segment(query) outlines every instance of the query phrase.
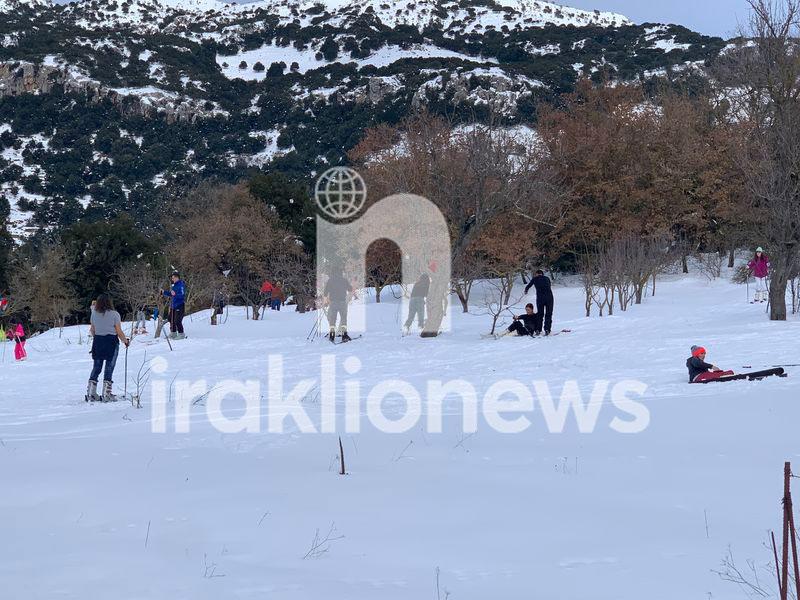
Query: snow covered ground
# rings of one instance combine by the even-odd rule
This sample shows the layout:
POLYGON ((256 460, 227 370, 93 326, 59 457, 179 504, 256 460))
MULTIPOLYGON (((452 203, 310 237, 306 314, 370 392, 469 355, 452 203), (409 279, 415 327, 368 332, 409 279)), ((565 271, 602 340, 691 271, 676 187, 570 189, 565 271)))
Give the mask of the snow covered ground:
MULTIPOLYGON (((614 418, 632 418, 605 399, 593 433, 580 433, 571 412, 563 432, 549 434, 538 395, 528 429, 518 434, 498 434, 481 418, 475 435, 461 432, 461 401, 445 400, 444 433, 427 433, 422 422, 403 434, 381 433, 362 415, 360 434, 341 433, 349 475, 337 475, 337 435, 297 433, 222 434, 208 423, 204 398, 191 403, 190 433, 152 432, 150 398, 138 410, 125 403, 86 405, 82 398, 90 366, 85 326, 31 338, 27 363, 14 364, 10 344, 1 344, 0 377, 0 579, 6 598, 220 599, 484 599, 488 598, 609 599, 746 598, 745 591, 713 574, 730 550, 741 569, 753 558, 763 585, 772 586, 765 532, 779 527, 783 461, 792 460, 799 471, 800 369, 789 368, 790 378, 689 387, 684 364, 690 344, 706 344, 711 362, 733 369, 799 362, 800 319, 770 324, 762 306, 745 303, 745 287, 678 275, 660 283, 657 295, 620 316, 584 319, 580 288, 556 286, 556 328, 574 331, 548 339, 480 339, 490 320, 486 316, 454 314, 454 330, 433 341, 399 335, 399 304, 392 299, 368 306, 369 332, 347 345, 333 346, 325 340, 305 341, 316 315, 269 311, 263 321, 246 321, 241 309, 232 309, 226 324, 211 328, 205 312, 186 319, 187 338, 170 351, 163 341, 134 340, 128 361, 130 383, 144 360, 167 369, 152 382, 205 378, 211 388, 223 379, 260 380, 266 397, 267 356, 283 356, 285 391, 304 378, 319 377, 321 355, 332 355, 337 362, 338 409, 345 380, 358 380, 364 393, 387 378, 400 378, 423 391, 428 380, 466 379, 482 394, 499 379, 546 380, 557 401, 564 382, 574 378, 587 396, 596 380, 639 380, 649 387, 639 401, 649 412, 649 426, 639 434, 620 434, 609 426, 614 418), (357 357, 364 366, 351 377, 342 370, 347 357, 357 357), (317 529, 322 539, 333 529, 332 539, 309 554, 317 529)), ((315 425, 320 423, 320 398, 309 393, 302 402, 315 425)), ((382 403, 388 418, 401 416, 405 403, 393 396, 382 403)), ((242 401, 231 398, 222 409, 231 419, 242 412, 242 401)), ((123 359, 115 372, 118 390, 123 382, 123 359)))

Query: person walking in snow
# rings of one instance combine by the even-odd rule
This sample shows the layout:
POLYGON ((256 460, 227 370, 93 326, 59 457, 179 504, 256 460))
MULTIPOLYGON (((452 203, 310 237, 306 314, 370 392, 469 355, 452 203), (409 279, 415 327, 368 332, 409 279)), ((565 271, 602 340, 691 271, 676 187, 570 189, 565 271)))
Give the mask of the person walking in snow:
POLYGON ((282 305, 285 300, 285 296, 280 282, 276 282, 272 287, 271 309, 274 310, 280 311, 282 305))
POLYGON ((430 286, 430 276, 426 273, 422 273, 413 286, 409 303, 409 308, 408 317, 403 327, 408 331, 412 324, 415 317, 417 318, 417 322, 420 329, 424 328, 425 316, 425 302, 429 292, 430 286))
POLYGON ((25 351, 26 338, 23 326, 21 322, 16 322, 12 320, 6 332, 6 338, 15 342, 14 356, 17 361, 25 361, 27 357, 26 349, 25 351))
POLYGON ((185 312, 185 299, 186 289, 178 271, 173 271, 171 278, 172 284, 170 290, 162 292, 165 296, 170 298, 170 313, 169 317, 170 327, 170 337, 174 339, 185 339, 183 324, 183 319, 185 312))
POLYGON ((93 336, 91 355, 93 359, 93 367, 89 378, 86 397, 86 401, 112 401, 116 399, 113 393, 113 374, 119 350, 119 343, 122 342, 127 348, 130 342, 123 332, 119 313, 114 310, 109 294, 101 294, 97 299, 94 309, 91 313, 90 335, 93 336), (98 379, 102 371, 104 371, 102 397, 97 394, 98 379))
POLYGON ((223 314, 225 306, 225 297, 224 290, 219 289, 214 292, 212 299, 212 306, 211 325, 218 325, 218 317, 223 314))
POLYGON ((686 364, 689 374, 689 383, 699 383, 727 376, 734 375, 734 371, 725 371, 712 364, 705 362, 706 354, 706 350, 704 347, 695 345, 691 347, 691 357, 687 359, 686 364))
POLYGON ((330 327, 329 338, 332 343, 335 340, 337 328, 337 320, 342 342, 347 342, 351 340, 347 331, 347 317, 349 297, 353 290, 352 286, 348 280, 344 277, 340 269, 335 269, 325 285, 323 294, 328 308, 328 319, 330 327))
POLYGON ((532 303, 528 303, 525 307, 525 313, 518 316, 514 316, 511 324, 507 330, 507 334, 515 332, 520 336, 531 336, 535 335, 536 327, 538 320, 537 314, 534 311, 534 307, 532 303))
POLYGON ((273 285, 270 281, 266 280, 262 284, 260 291, 261 299, 260 308, 262 313, 268 308, 272 309, 272 297, 274 289, 273 285))
POLYGON ((748 264, 748 268, 751 274, 755 277, 756 283, 756 289, 754 303, 765 302, 768 300, 768 286, 767 281, 769 274, 770 263, 769 258, 763 251, 763 247, 758 247, 753 259, 748 264))
POLYGON ((537 270, 534 276, 525 289, 526 295, 533 286, 536 291, 536 312, 535 335, 540 335, 544 329, 545 336, 550 335, 552 328, 552 321, 554 302, 551 284, 551 280, 546 276, 542 270, 537 270))

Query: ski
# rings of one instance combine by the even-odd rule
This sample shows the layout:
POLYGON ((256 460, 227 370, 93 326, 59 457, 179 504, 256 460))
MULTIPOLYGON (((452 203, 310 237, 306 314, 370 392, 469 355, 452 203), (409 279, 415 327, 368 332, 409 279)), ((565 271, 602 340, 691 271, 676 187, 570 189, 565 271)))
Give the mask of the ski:
POLYGON ((763 379, 770 376, 786 377, 788 376, 783 368, 774 368, 758 371, 738 374, 697 382, 702 384, 717 382, 725 382, 741 380, 755 381, 763 379))
POLYGON ((332 343, 335 345, 339 345, 353 341, 361 338, 363 334, 359 334, 359 335, 351 337, 350 340, 346 341, 342 341, 340 337, 333 341, 332 343))

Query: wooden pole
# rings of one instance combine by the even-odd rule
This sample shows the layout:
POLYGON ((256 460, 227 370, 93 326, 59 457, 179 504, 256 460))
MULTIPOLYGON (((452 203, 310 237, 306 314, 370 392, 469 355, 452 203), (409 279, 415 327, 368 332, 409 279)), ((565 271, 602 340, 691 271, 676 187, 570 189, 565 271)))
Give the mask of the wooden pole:
POLYGON ((788 509, 791 503, 790 494, 790 482, 791 470, 789 462, 785 462, 784 469, 784 485, 783 508, 783 540, 781 570, 781 583, 780 594, 781 600, 788 600, 788 575, 789 541, 790 523, 788 509))
MULTIPOLYGON (((787 498, 787 509, 790 530, 793 565, 796 593, 796 598, 800 600, 800 569, 798 565, 797 538, 793 513, 793 506, 790 488, 787 498)), ((786 463, 790 472, 788 474, 791 478, 791 470, 790 463, 786 463)))

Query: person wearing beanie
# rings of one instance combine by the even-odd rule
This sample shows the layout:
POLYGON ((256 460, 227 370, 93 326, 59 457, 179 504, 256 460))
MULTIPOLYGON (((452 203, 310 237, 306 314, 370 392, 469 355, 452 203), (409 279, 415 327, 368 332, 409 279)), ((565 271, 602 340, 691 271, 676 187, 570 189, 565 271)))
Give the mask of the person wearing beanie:
POLYGON ((770 264, 769 257, 763 252, 763 248, 759 246, 756 250, 754 257, 748 264, 748 268, 751 274, 755 277, 756 283, 756 289, 754 303, 767 302, 768 298, 768 288, 767 281, 769 274, 770 264))
POLYGON ((687 359, 686 363, 689 373, 689 383, 699 383, 710 380, 717 379, 726 376, 734 375, 734 371, 725 371, 712 364, 705 362, 706 354, 706 350, 703 346, 691 346, 691 357, 687 359))

